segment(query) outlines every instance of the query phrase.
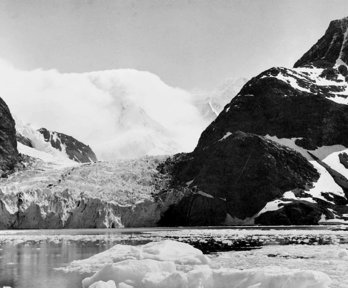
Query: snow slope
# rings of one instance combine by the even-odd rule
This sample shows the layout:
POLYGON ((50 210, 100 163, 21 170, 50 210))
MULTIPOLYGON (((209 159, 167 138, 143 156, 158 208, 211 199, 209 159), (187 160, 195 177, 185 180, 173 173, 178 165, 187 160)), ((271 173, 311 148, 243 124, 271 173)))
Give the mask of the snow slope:
POLYGON ((52 147, 49 143, 45 141, 43 135, 40 133, 29 124, 25 124, 19 119, 15 116, 16 126, 16 131, 22 135, 30 140, 33 147, 29 147, 18 142, 17 144, 18 150, 21 153, 41 160, 45 163, 51 164, 52 168, 63 168, 67 167, 76 166, 77 163, 69 159, 69 158, 64 149, 60 151, 52 147))
MULTIPOLYGON (((295 142, 298 138, 286 139, 288 138, 279 138, 275 136, 266 135, 266 138, 288 147, 298 152, 308 159, 321 176, 312 188, 308 189, 307 193, 308 197, 296 197, 291 191, 284 193, 282 198, 286 200, 301 200, 316 203, 316 198, 327 202, 331 201, 324 197, 323 198, 322 193, 329 192, 344 198, 346 197, 342 187, 337 184, 334 179, 326 169, 311 157, 308 151, 336 171, 348 179, 348 170, 340 162, 338 154, 343 153, 348 153, 348 149, 342 145, 323 146, 319 147, 315 150, 307 150, 295 144, 295 142)), ((282 200, 275 200, 268 203, 259 213, 259 215, 268 211, 273 211, 282 208, 279 204, 284 203, 282 200)), ((325 216, 321 222, 321 223, 325 223, 325 216)), ((343 224, 346 221, 342 221, 343 224)))

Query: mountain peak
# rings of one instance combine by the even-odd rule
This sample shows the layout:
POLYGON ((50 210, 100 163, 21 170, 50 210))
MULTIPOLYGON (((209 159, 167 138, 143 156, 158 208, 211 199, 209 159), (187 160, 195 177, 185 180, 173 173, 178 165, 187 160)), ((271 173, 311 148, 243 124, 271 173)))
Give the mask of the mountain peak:
POLYGON ((316 67, 325 68, 348 64, 348 17, 340 19, 331 21, 328 28, 323 36, 319 39, 317 43, 313 46, 295 63, 294 67, 300 67, 312 65, 316 67))

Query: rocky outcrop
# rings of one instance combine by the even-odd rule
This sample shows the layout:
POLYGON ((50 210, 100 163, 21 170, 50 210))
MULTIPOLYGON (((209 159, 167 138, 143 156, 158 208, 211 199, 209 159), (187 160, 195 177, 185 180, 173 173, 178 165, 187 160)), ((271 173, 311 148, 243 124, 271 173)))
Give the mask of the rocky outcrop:
POLYGON ((6 103, 0 98, 0 175, 6 175, 7 171, 12 170, 18 161, 18 156, 16 136, 15 122, 6 103))
POLYGON ((66 153, 70 159, 80 163, 96 162, 97 158, 95 154, 89 146, 77 140, 71 136, 62 133, 56 132, 52 132, 44 128, 38 130, 44 137, 45 141, 51 143, 52 147, 58 150, 66 153))
POLYGON ((228 216, 236 221, 247 219, 255 215, 270 201, 281 196, 287 191, 298 189, 306 189, 319 178, 319 174, 309 162, 300 154, 263 137, 253 134, 241 132, 228 133, 223 137, 203 150, 197 150, 191 154, 185 154, 179 155, 168 161, 166 165, 172 165, 171 172, 173 176, 174 185, 183 186, 188 185, 192 193, 169 211, 162 220, 162 224, 173 225, 222 225, 228 216), (181 215, 179 218, 173 215, 181 215))
POLYGON ((325 34, 295 65, 293 69, 274 67, 251 79, 235 97, 231 95, 231 101, 201 135, 198 144, 193 153, 176 156, 171 161, 170 170, 173 176, 173 185, 183 186, 187 182, 192 192, 178 204, 170 208, 162 220, 165 225, 192 225, 251 224, 280 225, 317 224, 324 219, 338 218, 343 219, 347 209, 347 180, 348 170, 342 169, 346 162, 346 154, 334 152, 345 150, 348 145, 348 87, 347 80, 348 70, 346 66, 348 62, 348 17, 331 23, 325 34), (264 139, 275 139, 289 147, 276 145, 264 139), (330 174, 329 179, 318 181, 322 174, 330 174), (313 168, 313 159, 317 164, 313 168), (332 185, 325 185, 329 180, 332 185), (309 155, 305 150, 312 151, 309 155))
POLYGON ((31 140, 29 138, 25 137, 17 131, 16 133, 16 137, 17 141, 18 142, 29 147, 33 148, 33 146, 31 140))
POLYGON ((311 150, 319 146, 340 144, 348 147, 348 94, 347 76, 348 72, 346 65, 348 61, 348 18, 332 21, 324 36, 295 64, 295 68, 291 69, 277 67, 269 69, 249 81, 233 99, 225 107, 218 117, 202 134, 196 149, 202 149, 222 137, 228 132, 241 131, 263 135, 271 135, 280 138, 302 138, 297 140, 298 145, 311 150))
POLYGON ((333 214, 329 212, 329 210, 321 208, 318 204, 308 202, 304 201, 295 201, 290 203, 275 211, 269 211, 262 214, 255 219, 255 224, 266 225, 317 225, 321 219, 322 215, 326 214, 327 218, 333 218, 333 214))
MULTIPOLYGON (((306 72, 295 71, 284 68, 272 68, 262 73, 248 82, 234 99, 226 106, 224 110, 210 126, 202 133, 196 150, 201 150, 218 140, 228 132, 242 131, 262 135, 271 135, 280 138, 303 138, 296 143, 307 149, 314 149, 320 146, 340 144, 348 147, 348 105, 331 101, 336 98, 335 89, 342 90, 346 85, 338 86, 334 89, 329 86, 323 86, 306 76, 306 72)), ((347 98, 342 97, 342 101, 347 98)))
POLYGON ((317 43, 307 52, 295 63, 294 67, 299 67, 307 65, 311 65, 324 68, 332 67, 336 64, 348 63, 348 41, 347 43, 348 36, 347 32, 348 26, 348 17, 341 19, 332 21, 329 26, 323 37, 319 39, 317 43))
POLYGON ((340 153, 339 156, 340 163, 347 169, 348 169, 348 154, 346 153, 340 153))

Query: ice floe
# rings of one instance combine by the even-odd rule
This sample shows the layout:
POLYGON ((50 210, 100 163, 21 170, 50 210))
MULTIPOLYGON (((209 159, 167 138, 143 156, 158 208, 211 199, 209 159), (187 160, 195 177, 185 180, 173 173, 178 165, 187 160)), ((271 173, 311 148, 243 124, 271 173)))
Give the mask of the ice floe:
MULTIPOLYGON (((293 288, 328 288, 331 283, 330 277, 323 272, 310 270, 295 269, 273 266, 269 266, 247 269, 228 268, 217 265, 212 265, 200 251, 189 245, 174 241, 165 240, 158 242, 154 242, 139 246, 118 245, 106 251, 84 260, 73 261, 68 268, 73 269, 89 266, 94 265, 99 271, 82 281, 83 288, 127 288, 131 287, 136 288, 187 288, 268 288, 272 287, 293 288)), ((345 251, 340 251, 337 257, 341 259, 346 257, 345 251)))

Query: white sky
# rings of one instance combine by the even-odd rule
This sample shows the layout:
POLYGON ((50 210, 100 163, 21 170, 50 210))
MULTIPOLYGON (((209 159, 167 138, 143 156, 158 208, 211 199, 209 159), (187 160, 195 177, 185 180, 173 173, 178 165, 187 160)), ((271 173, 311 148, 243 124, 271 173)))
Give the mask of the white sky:
POLYGON ((348 1, 344 0, 178 0, 148 0, 144 1, 118 0, 83 1, 79 0, 0 0, 0 58, 10 62, 19 69, 29 70, 38 68, 49 69, 56 69, 61 72, 85 72, 110 69, 129 68, 149 71, 160 76, 165 83, 186 89, 211 89, 227 78, 244 76, 251 77, 272 66, 290 66, 322 36, 330 20, 341 18, 348 15, 348 1))

